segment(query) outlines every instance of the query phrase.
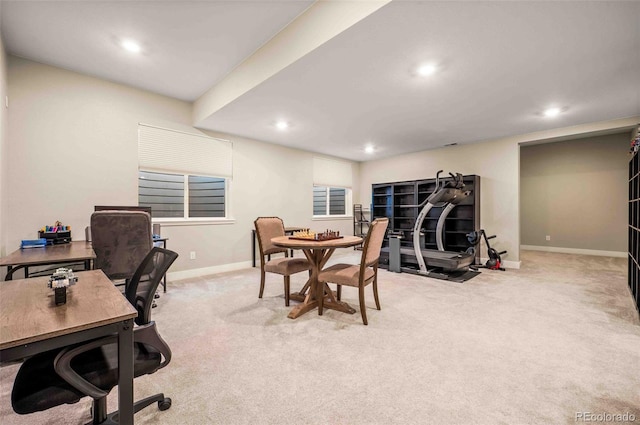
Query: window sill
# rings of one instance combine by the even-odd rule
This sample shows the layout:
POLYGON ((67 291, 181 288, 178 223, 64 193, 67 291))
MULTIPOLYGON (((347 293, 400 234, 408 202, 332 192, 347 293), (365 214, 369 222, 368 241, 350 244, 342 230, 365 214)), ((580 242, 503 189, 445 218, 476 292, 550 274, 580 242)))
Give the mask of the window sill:
POLYGON ((185 219, 181 218, 177 219, 164 219, 160 218, 158 219, 152 219, 152 224, 159 224, 166 227, 179 226, 190 226, 213 225, 222 225, 235 224, 236 220, 232 218, 216 219, 209 218, 193 219, 185 219))
POLYGON ((352 220, 354 216, 348 215, 335 215, 333 216, 314 216, 312 217, 312 221, 325 221, 344 220, 352 220))

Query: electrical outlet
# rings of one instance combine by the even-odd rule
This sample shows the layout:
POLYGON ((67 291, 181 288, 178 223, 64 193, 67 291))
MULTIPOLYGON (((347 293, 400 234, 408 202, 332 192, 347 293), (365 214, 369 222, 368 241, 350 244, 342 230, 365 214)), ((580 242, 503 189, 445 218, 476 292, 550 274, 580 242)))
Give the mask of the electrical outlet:
POLYGON ((195 260, 196 258, 196 253, 195 251, 191 251, 190 254, 190 258, 191 260, 195 260))
POLYGON ((546 241, 550 241, 551 240, 551 236, 550 235, 546 235, 546 241))

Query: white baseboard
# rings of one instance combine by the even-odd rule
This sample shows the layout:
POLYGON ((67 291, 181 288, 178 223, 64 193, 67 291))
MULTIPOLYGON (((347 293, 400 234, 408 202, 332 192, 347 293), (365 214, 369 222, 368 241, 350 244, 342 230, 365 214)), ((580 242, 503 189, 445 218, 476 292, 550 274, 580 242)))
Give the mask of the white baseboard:
MULTIPOLYGON (((167 273, 167 279, 170 281, 174 281, 209 275, 239 270, 252 267, 251 261, 245 261, 243 262, 233 263, 207 267, 201 268, 184 270, 167 273)), ((521 263, 520 261, 515 261, 503 260, 502 266, 509 269, 520 269, 521 263)), ((481 258, 482 263, 485 264, 488 258, 481 258)))
POLYGON ((173 281, 220 273, 250 268, 252 265, 251 261, 245 261, 241 262, 220 265, 201 268, 185 270, 167 273, 167 279, 173 281))
POLYGON ((569 248, 561 247, 543 246, 521 245, 520 248, 522 250, 528 250, 550 252, 572 254, 588 255, 614 257, 625 258, 629 255, 625 252, 613 251, 595 250, 585 249, 569 248))
MULTIPOLYGON (((521 263, 521 261, 517 261, 503 260, 501 263, 502 267, 509 269, 520 269, 521 263)), ((490 259, 481 257, 481 260, 482 264, 486 264, 486 262, 490 259)))

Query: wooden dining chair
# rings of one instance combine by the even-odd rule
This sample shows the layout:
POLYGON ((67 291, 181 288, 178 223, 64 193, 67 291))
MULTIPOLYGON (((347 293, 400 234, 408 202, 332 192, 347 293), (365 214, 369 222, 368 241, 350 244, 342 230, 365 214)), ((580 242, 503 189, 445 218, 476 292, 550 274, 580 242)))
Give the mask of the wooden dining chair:
MULTIPOLYGON (((374 297, 377 309, 381 309, 379 301, 377 286, 378 263, 385 232, 388 226, 388 218, 378 218, 372 222, 364 241, 360 265, 340 264, 336 264, 325 269, 320 272, 318 278, 320 282, 337 283, 337 299, 341 300, 341 293, 342 285, 357 287, 359 290, 359 302, 361 314, 364 325, 368 324, 365 305, 364 290, 368 284, 373 283, 373 289, 374 297)), ((319 303, 319 314, 322 314, 322 303, 319 303)))
POLYGON ((288 249, 277 247, 271 242, 272 237, 285 236, 285 229, 282 219, 275 217, 258 217, 254 222, 257 238, 259 243, 261 272, 261 278, 259 294, 259 298, 263 297, 264 288, 265 284, 266 272, 284 275, 285 306, 289 306, 290 302, 290 276, 297 273, 310 270, 312 266, 306 258, 288 258, 288 249), (277 253, 284 253, 285 257, 265 260, 265 258, 277 253))

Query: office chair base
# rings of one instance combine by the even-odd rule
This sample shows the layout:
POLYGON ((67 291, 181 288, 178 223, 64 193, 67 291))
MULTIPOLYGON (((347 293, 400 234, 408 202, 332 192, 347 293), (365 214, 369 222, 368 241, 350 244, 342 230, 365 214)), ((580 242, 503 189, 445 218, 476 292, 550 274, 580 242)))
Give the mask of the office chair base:
MULTIPOLYGON (((107 414, 104 413, 106 409, 106 397, 98 400, 94 400, 92 411, 93 421, 84 425, 119 425, 119 411, 115 411, 111 413, 107 414), (105 418, 102 420, 99 418, 105 418)), ((171 406, 172 402, 171 398, 165 397, 163 393, 159 393, 141 400, 134 402, 134 414, 156 402, 160 411, 168 410, 171 406)))

